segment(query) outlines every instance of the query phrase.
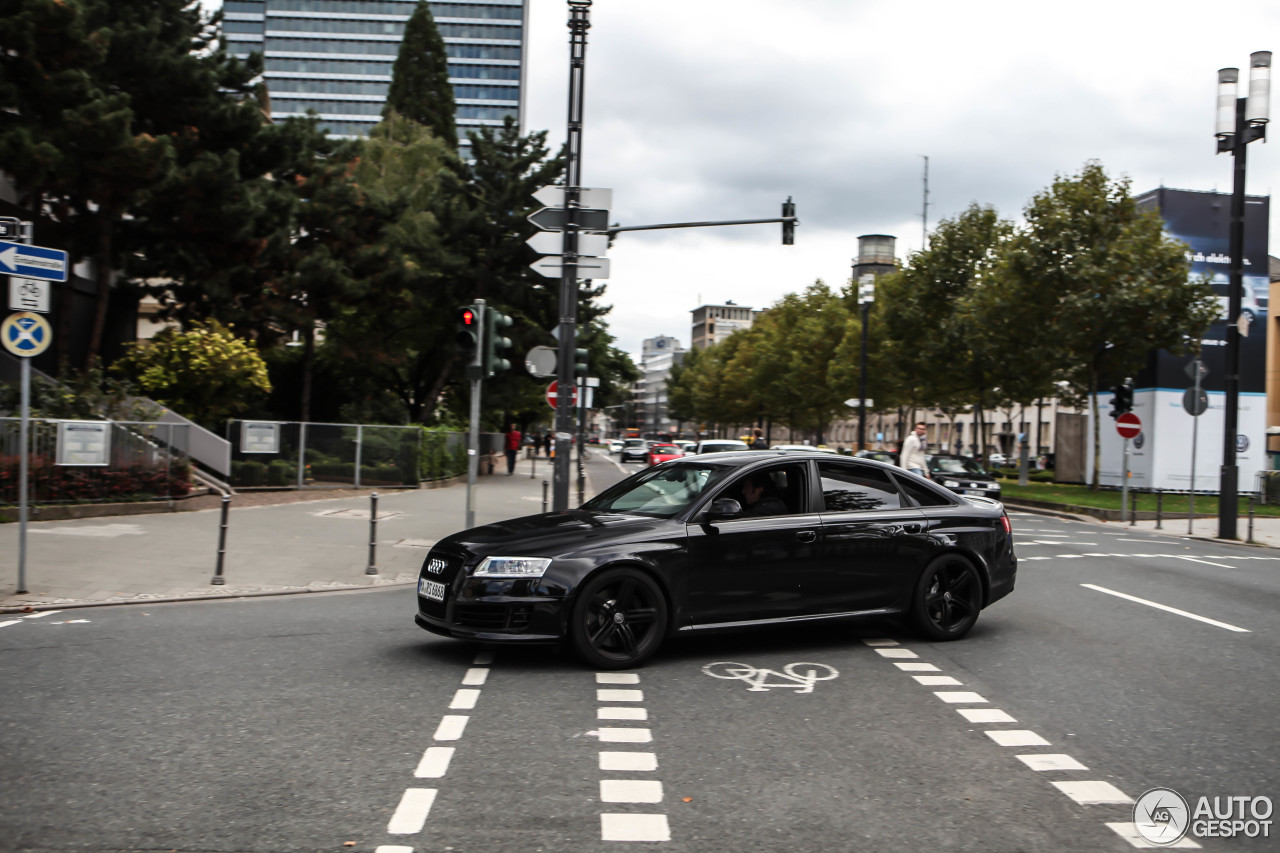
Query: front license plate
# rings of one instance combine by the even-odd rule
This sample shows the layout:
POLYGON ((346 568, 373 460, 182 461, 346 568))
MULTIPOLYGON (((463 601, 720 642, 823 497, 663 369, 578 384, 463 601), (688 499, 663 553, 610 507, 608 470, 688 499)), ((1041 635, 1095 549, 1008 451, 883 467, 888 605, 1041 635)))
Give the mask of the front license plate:
POLYGON ((418 594, 429 599, 442 602, 445 596, 446 586, 442 583, 429 580, 424 578, 420 578, 418 586, 418 594))
POLYGON ((977 489, 968 489, 963 491, 965 494, 972 495, 982 496, 986 494, 985 490, 977 489))

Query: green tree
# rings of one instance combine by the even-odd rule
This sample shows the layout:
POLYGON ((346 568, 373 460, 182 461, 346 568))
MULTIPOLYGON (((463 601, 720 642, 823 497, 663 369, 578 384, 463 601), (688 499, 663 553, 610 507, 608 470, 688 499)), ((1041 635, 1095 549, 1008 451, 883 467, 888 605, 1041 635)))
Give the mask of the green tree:
MULTIPOLYGON (((939 222, 927 249, 913 254, 901 270, 880 280, 876 302, 892 352, 892 360, 902 377, 897 402, 913 409, 920 406, 973 404, 975 416, 975 453, 984 454, 985 412, 1002 402, 1000 387, 1005 367, 1025 365, 1029 358, 1008 363, 990 345, 991 337, 984 332, 993 315, 977 310, 983 304, 1001 304, 996 300, 979 295, 1009 290, 995 274, 1003 247, 1012 234, 1013 224, 999 218, 994 208, 974 204, 955 218, 939 222)), ((1024 333, 1017 338, 1032 348, 1039 342, 1024 333)))
MULTIPOLYGON (((119 271, 129 277, 150 242, 143 206, 189 184, 182 177, 200 174, 199 186, 214 187, 234 173, 235 150, 262 119, 248 98, 250 82, 259 69, 228 58, 217 43, 217 18, 206 19, 191 0, 153 0, 147 4, 117 0, 0 0, 0 53, 5 84, 0 85, 0 159, 19 191, 20 203, 62 226, 72 260, 91 259, 97 298, 87 349, 90 361, 101 352, 110 295, 119 271)), ((60 311, 64 325, 55 340, 70 341, 69 310, 60 311)))
POLYGON ((448 72, 446 47, 436 26, 428 2, 420 0, 406 24, 402 42, 392 70, 392 80, 382 115, 385 121, 399 115, 427 127, 440 139, 456 148, 458 137, 455 121, 456 106, 448 72))
POLYGON ((128 378, 155 400, 208 428, 217 429, 225 419, 247 407, 255 396, 270 392, 270 385, 265 364, 253 345, 233 335, 230 330, 215 321, 196 325, 186 332, 170 326, 150 340, 131 345, 127 354, 113 365, 113 371, 128 378))
POLYGON ((1092 407, 1094 428, 1094 466, 1092 484, 1096 489, 1099 472, 1099 417, 1097 395, 1104 376, 1119 379, 1137 372, 1154 349, 1182 352, 1190 341, 1198 341, 1218 311, 1207 282, 1189 282, 1184 244, 1165 235, 1160 217, 1153 211, 1139 211, 1129 191, 1129 179, 1109 179, 1100 163, 1090 161, 1077 175, 1057 177, 1051 186, 1034 197, 1024 210, 1026 224, 1006 248, 1003 266, 1012 288, 1009 296, 1036 317, 1035 339, 1052 344, 1057 356, 1055 366, 1069 398, 1092 407))

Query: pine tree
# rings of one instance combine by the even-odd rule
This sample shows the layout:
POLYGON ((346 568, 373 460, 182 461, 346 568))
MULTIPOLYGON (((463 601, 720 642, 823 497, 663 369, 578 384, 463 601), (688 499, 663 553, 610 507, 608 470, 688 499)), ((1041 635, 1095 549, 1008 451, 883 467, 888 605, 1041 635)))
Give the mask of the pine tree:
POLYGON ((406 25, 403 40, 392 71, 392 81, 382 115, 385 121, 394 115, 403 116, 427 127, 439 138, 452 146, 456 146, 458 138, 455 120, 456 106, 448 72, 446 48, 433 19, 428 3, 420 0, 406 25))

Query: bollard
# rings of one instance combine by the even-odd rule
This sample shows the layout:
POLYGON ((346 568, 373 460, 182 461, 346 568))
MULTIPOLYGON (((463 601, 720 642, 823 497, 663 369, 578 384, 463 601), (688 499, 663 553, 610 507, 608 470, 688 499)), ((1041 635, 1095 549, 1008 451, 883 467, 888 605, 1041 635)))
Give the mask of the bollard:
POLYGON ((226 536, 228 527, 229 507, 231 499, 229 495, 223 495, 221 500, 220 529, 215 572, 211 580, 211 585, 225 585, 225 580, 223 575, 226 547, 226 536))
POLYGON ((1156 490, 1157 498, 1156 521, 1155 529, 1162 529, 1162 501, 1163 495, 1162 490, 1156 490))
POLYGON ((365 571, 365 575, 377 575, 379 572, 376 563, 376 541, 377 507, 378 495, 376 491, 371 494, 371 510, 369 552, 369 564, 365 571))
POLYGON ((547 512, 548 494, 548 481, 544 480, 542 483, 542 511, 543 513, 547 512))
POLYGON ((536 460, 537 462, 536 447, 535 451, 531 459, 531 473, 530 478, 535 480, 536 476, 536 460))
POLYGON ((1252 495, 1249 496, 1248 511, 1248 534, 1247 543, 1254 544, 1254 519, 1255 515, 1254 508, 1254 499, 1252 495))

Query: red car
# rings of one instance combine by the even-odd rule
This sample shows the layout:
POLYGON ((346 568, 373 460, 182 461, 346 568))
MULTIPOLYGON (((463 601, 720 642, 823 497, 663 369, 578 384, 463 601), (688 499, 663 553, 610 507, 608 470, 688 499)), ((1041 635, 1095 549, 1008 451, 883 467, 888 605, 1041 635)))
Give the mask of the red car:
POLYGON ((652 466, 673 459, 684 457, 684 452, 682 448, 676 445, 670 444, 661 444, 655 443, 649 445, 648 452, 646 456, 646 464, 652 466))

